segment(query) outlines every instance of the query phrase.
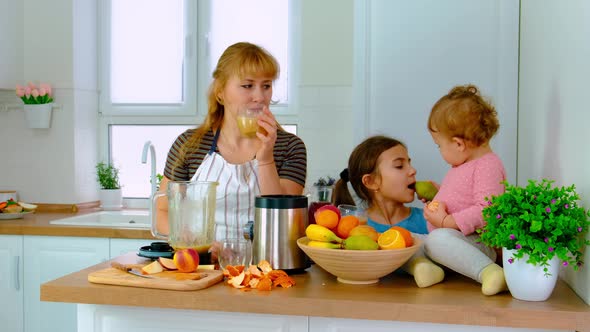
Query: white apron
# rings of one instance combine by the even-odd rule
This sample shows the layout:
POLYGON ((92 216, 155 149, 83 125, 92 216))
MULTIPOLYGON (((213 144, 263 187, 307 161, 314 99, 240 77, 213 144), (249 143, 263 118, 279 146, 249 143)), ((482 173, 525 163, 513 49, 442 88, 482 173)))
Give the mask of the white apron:
POLYGON ((220 130, 218 129, 215 134, 211 148, 194 175, 191 181, 215 181, 219 183, 216 192, 217 197, 216 201, 215 216, 216 240, 220 240, 224 238, 243 238, 243 228, 248 221, 254 220, 254 205, 255 197, 260 194, 260 189, 258 181, 258 161, 255 159, 242 164, 232 164, 226 161, 216 150, 220 130))

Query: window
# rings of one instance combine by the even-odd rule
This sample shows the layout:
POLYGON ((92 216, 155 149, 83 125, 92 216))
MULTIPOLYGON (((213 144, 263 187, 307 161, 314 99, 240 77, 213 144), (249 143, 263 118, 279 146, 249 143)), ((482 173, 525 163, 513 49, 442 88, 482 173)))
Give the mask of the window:
POLYGON ((119 167, 124 197, 146 199, 150 192, 150 166, 141 164, 141 156, 144 143, 150 140, 156 149, 156 173, 163 173, 166 155, 174 139, 188 128, 194 128, 206 115, 206 94, 216 62, 225 48, 238 41, 249 41, 263 46, 277 58, 281 67, 281 73, 273 88, 273 99, 279 103, 270 106, 280 122, 291 122, 283 128, 293 132, 297 125, 293 124, 296 78, 291 69, 295 66, 293 54, 298 39, 292 18, 298 16, 299 0, 198 0, 137 0, 115 1, 101 1, 100 77, 99 134, 101 160, 109 160, 119 167))

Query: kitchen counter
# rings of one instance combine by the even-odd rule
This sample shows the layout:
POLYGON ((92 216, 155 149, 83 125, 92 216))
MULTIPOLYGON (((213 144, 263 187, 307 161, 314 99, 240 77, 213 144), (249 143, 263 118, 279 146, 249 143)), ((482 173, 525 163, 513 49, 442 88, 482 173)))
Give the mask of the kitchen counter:
POLYGON ((82 212, 74 213, 34 213, 25 215, 23 219, 4 220, 0 220, 0 235, 27 235, 50 236, 96 237, 103 238, 147 239, 153 238, 149 229, 120 228, 94 227, 82 226, 54 225, 49 221, 70 217, 77 215, 100 211, 99 209, 90 209, 82 212))
MULTIPOLYGON (((372 285, 350 285, 337 282, 336 278, 314 265, 303 274, 295 275, 296 286, 288 289, 276 288, 270 292, 246 291, 235 289, 223 283, 199 291, 174 291, 94 284, 87 281, 88 273, 111 266, 108 261, 46 283, 41 286, 41 300, 46 301, 88 304, 217 311, 266 314, 414 322, 527 328, 557 329, 583 331, 590 331, 590 308, 563 281, 559 281, 550 299, 543 302, 527 302, 514 299, 507 293, 489 297, 481 294, 480 285, 459 275, 450 274, 443 283, 424 289, 417 288, 412 278, 406 275, 393 274, 372 285)), ((121 263, 140 263, 146 261, 131 253, 114 259, 121 263)))

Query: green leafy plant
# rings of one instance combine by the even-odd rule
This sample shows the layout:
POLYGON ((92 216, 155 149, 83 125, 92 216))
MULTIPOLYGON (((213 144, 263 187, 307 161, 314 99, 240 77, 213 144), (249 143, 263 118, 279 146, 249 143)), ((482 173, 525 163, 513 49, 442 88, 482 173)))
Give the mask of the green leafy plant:
POLYGON ((97 179, 102 190, 103 189, 120 189, 121 187, 119 181, 119 170, 111 164, 107 164, 103 162, 100 162, 96 165, 97 179))
POLYGON ((573 265, 575 270, 583 264, 583 250, 590 242, 583 237, 589 229, 588 212, 578 205, 579 198, 574 185, 567 187, 553 187, 553 180, 542 179, 541 183, 530 179, 526 187, 514 186, 505 181, 505 193, 487 199, 488 205, 483 210, 483 217, 487 224, 482 229, 477 231, 481 234, 481 242, 494 247, 503 247, 516 250, 516 254, 507 260, 510 264, 516 259, 522 259, 525 254, 529 256, 527 263, 544 267, 545 274, 548 275, 548 263, 556 254, 563 266, 573 265))
POLYGON ((329 176, 325 177, 327 178, 321 177, 312 185, 317 186, 330 186, 334 185, 335 181, 335 179, 329 176))

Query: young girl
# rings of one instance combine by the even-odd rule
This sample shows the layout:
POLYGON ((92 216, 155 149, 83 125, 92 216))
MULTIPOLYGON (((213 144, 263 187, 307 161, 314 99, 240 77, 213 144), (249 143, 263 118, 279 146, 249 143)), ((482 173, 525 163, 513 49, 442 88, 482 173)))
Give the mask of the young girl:
POLYGON ((479 236, 474 232, 484 226, 482 211, 486 203, 485 198, 502 193, 505 187, 500 182, 506 179, 505 169, 501 160, 491 149, 489 142, 499 128, 497 114, 493 107, 481 97, 476 87, 472 85, 454 87, 447 95, 439 99, 433 107, 428 120, 428 129, 443 158, 452 167, 444 178, 433 202, 425 206, 424 213, 430 233, 425 242, 425 251, 429 258, 482 284, 482 293, 486 295, 494 295, 506 289, 502 267, 494 263, 496 256, 495 251, 478 242, 479 236))
MULTIPOLYGON (((373 227, 379 232, 383 232, 393 226, 400 226, 412 232, 414 236, 423 239, 428 232, 422 209, 407 207, 403 204, 413 202, 415 194, 416 171, 412 166, 407 149, 400 141, 384 136, 374 136, 365 140, 354 149, 349 158, 348 169, 341 173, 341 179, 336 183, 334 191, 334 204, 355 204, 347 186, 349 181, 357 195, 366 203, 368 219, 367 224, 373 227)), ((445 278, 443 270, 425 257, 423 251, 420 250, 401 268, 413 276, 419 287, 427 287, 440 282, 445 278)))

